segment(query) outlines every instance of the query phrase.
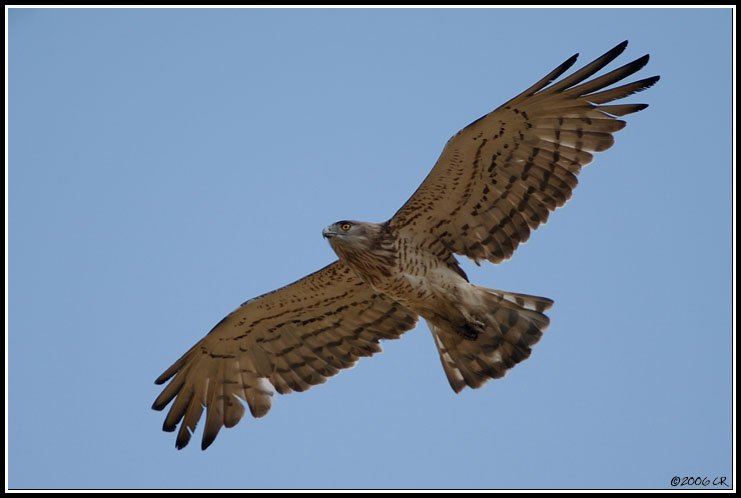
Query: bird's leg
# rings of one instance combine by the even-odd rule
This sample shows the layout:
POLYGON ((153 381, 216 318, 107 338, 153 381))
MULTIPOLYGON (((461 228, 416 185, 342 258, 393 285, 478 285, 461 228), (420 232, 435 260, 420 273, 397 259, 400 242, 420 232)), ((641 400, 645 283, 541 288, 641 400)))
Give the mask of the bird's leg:
POLYGON ((486 329, 486 324, 478 319, 473 318, 467 321, 466 321, 460 326, 455 327, 455 329, 459 335, 461 335, 464 339, 474 341, 479 337, 479 333, 483 333, 486 329))

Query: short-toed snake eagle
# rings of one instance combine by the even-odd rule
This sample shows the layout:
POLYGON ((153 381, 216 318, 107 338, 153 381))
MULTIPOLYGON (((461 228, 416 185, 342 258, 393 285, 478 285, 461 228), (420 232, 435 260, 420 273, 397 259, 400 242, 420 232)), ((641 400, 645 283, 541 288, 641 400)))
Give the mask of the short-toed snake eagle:
POLYGON ((628 42, 623 42, 590 64, 553 84, 576 60, 576 54, 512 100, 464 128, 449 140, 431 172, 401 209, 383 224, 341 220, 322 231, 340 260, 285 287, 247 301, 218 323, 209 333, 155 380, 158 385, 170 380, 152 406, 158 411, 173 402, 164 422, 164 431, 174 431, 180 423, 176 444, 179 449, 187 445, 205 406, 207 411, 202 443, 204 449, 210 445, 222 426, 233 427, 245 414, 244 400, 255 418, 270 411, 274 390, 282 394, 308 389, 356 363, 358 358, 380 352, 379 339, 394 339, 414 327, 421 315, 428 323, 450 386, 457 392, 468 386, 476 389, 492 378, 498 378, 527 357, 550 321, 543 313, 553 304, 550 299, 480 287, 470 282, 453 255, 499 263, 507 259, 552 212, 569 200, 582 167, 592 161, 592 153, 606 150, 614 144, 613 134, 627 124, 618 118, 642 110, 646 104, 607 104, 652 86, 660 78, 656 76, 609 89, 605 88, 637 72, 649 61, 647 55, 599 77, 588 79, 623 52, 628 42))

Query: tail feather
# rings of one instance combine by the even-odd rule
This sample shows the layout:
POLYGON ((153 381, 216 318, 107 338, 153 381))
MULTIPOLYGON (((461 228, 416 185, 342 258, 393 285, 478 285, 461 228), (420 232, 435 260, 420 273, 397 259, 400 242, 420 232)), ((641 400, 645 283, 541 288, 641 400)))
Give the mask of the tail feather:
POLYGON ((539 341, 550 321, 542 312, 551 307, 553 301, 547 298, 483 288, 476 285, 477 293, 481 301, 484 312, 480 310, 470 313, 474 322, 461 325, 455 325, 438 317, 427 320, 436 342, 444 371, 453 390, 458 393, 465 387, 478 388, 492 378, 502 378, 509 369, 530 356, 532 346, 539 341), (476 330, 477 334, 472 336, 470 330, 476 330))

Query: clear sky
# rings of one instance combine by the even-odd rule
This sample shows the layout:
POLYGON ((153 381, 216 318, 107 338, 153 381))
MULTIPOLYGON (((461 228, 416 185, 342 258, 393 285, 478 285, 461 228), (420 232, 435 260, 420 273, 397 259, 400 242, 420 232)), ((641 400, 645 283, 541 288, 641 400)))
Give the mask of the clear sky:
POLYGON ((22 488, 670 488, 672 477, 723 477, 732 485, 732 10, 269 9, 11 9, 8 14, 7 487, 22 488), (527 361, 481 389, 452 393, 426 323, 384 346, 384 352, 303 393, 275 397, 272 412, 223 431, 206 453, 199 449, 202 421, 190 446, 177 452, 174 434, 161 432, 164 413, 149 409, 161 389, 152 381, 239 303, 302 277, 336 259, 320 230, 340 218, 384 222, 412 194, 454 132, 518 94, 577 51, 581 66, 627 38, 629 47, 610 69, 650 52, 652 60, 634 79, 662 75, 659 84, 624 101, 651 105, 631 117, 614 144, 582 172, 574 197, 502 265, 462 263, 473 283, 554 298, 550 327, 527 361))

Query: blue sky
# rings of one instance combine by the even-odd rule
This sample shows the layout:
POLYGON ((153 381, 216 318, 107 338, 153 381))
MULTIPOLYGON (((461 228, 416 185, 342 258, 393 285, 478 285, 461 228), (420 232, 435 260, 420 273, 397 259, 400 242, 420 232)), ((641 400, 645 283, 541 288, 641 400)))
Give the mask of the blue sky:
POLYGON ((669 488, 673 476, 725 477, 732 485, 732 11, 728 9, 564 9, 316 9, 12 9, 8 12, 7 385, 7 486, 14 488, 669 488), (298 279, 336 259, 320 230, 338 219, 385 221, 412 194, 454 132, 513 97, 577 51, 582 65, 626 39, 631 43, 611 69, 650 52, 652 60, 634 79, 661 74, 658 85, 625 101, 651 104, 648 109, 629 117, 614 146, 583 170, 575 196, 501 266, 462 264, 475 284, 554 298, 550 327, 530 358, 501 379, 455 396, 448 385, 426 324, 384 345, 384 351, 307 392, 276 397, 271 413, 222 431, 207 452, 199 450, 202 423, 191 446, 177 452, 173 434, 160 431, 164 415, 149 408, 161 389, 152 381, 230 311, 245 300, 298 279))

